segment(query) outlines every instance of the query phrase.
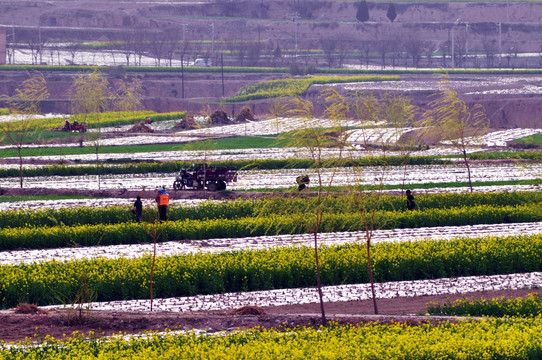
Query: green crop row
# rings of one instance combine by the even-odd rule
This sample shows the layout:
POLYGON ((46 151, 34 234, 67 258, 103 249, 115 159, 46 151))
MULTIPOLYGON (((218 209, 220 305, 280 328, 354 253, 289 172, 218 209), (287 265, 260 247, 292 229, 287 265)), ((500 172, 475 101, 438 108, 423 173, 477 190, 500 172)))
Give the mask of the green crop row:
MULTIPOLYGON (((81 207, 52 209, 50 208, 9 210, 0 212, 0 228, 33 228, 42 227, 116 224, 134 221, 134 216, 131 211, 132 206, 110 206, 104 207, 82 206, 81 207)), ((168 219, 172 221, 187 220, 230 219, 255 215, 257 205, 254 201, 236 200, 237 201, 220 202, 206 201, 196 206, 170 206, 168 210, 168 219)), ((155 206, 145 206, 144 211, 144 220, 153 220, 157 218, 157 211, 155 206)))
MULTIPOLYGON (((155 262, 153 292, 156 298, 245 291, 315 286, 314 251, 311 247, 292 248, 288 247, 268 250, 195 254, 157 257, 155 262)), ((393 243, 380 243, 372 246, 372 260, 374 277, 376 282, 404 281, 450 277, 490 275, 542 271, 542 234, 537 235, 496 238, 488 237, 471 239, 433 240, 393 243)), ((0 266, 0 302, 2 308, 11 308, 22 302, 42 305, 72 302, 81 287, 81 277, 86 277, 86 283, 97 301, 105 301, 127 299, 145 299, 149 297, 149 275, 152 259, 149 254, 133 259, 122 258, 114 259, 97 258, 64 262, 54 261, 39 263, 0 266)), ((322 247, 319 255, 322 284, 327 285, 352 284, 369 282, 363 239, 359 239, 360 243, 342 246, 322 247)))
MULTIPOLYGON (((0 228, 0 250, 9 250, 21 248, 33 249, 62 247, 75 245, 82 246, 125 244, 147 242, 151 240, 142 224, 123 222, 125 223, 71 226, 0 228)), ((313 216, 303 213, 290 213, 292 214, 226 219, 192 220, 169 221, 158 225, 160 236, 158 241, 189 240, 301 233, 311 233, 314 228, 313 216)), ((380 211, 375 214, 373 228, 379 229, 466 225, 541 221, 542 217, 539 208, 541 204, 512 206, 491 206, 485 205, 446 209, 429 209, 425 211, 380 211)), ((359 213, 343 213, 339 214, 324 214, 320 227, 320 232, 355 231, 365 230, 365 226, 359 213)))
MULTIPOLYGON (((340 195, 321 200, 317 198, 272 198, 257 204, 258 214, 263 215, 276 214, 309 213, 319 206, 319 201, 325 201, 326 206, 322 210, 327 213, 353 213, 362 209, 377 209, 381 211, 401 211, 406 209, 406 202, 404 197, 391 195, 373 196, 367 196, 361 200, 355 192, 350 195, 340 195)), ((479 206, 483 205, 494 206, 511 206, 533 204, 533 210, 542 200, 542 192, 499 192, 497 193, 449 193, 416 195, 417 209, 422 211, 430 209, 443 209, 479 206)))
POLYGON ((527 317, 542 316, 542 298, 536 293, 531 293, 525 298, 519 298, 511 299, 504 297, 489 299, 459 299, 453 302, 447 302, 441 305, 440 303, 430 303, 428 306, 428 313, 434 315, 452 315, 475 316, 490 316, 495 317, 512 316, 527 317))
POLYGON ((175 359, 219 359, 224 360, 251 359, 268 360, 289 359, 350 359, 365 360, 386 359, 391 360, 460 359, 540 359, 542 355, 542 320, 538 318, 533 320, 506 320, 466 321, 433 325, 426 323, 415 326, 408 326, 403 323, 380 324, 376 323, 340 326, 336 324, 324 327, 299 327, 292 329, 267 329, 261 328, 202 336, 192 334, 168 332, 164 334, 150 333, 143 337, 139 336, 130 337, 120 336, 103 341, 95 337, 87 338, 81 334, 61 340, 47 337, 35 346, 31 346, 27 343, 20 343, 16 346, 0 346, 0 356, 6 360, 69 359, 152 359, 156 360, 175 359))
MULTIPOLYGON (((278 215, 309 214, 319 207, 319 199, 315 197, 292 198, 278 197, 272 197, 262 200, 241 200, 218 202, 207 201, 195 206, 171 206, 168 212, 168 217, 171 221, 192 220, 231 219, 247 217, 269 217, 278 215)), ((0 212, 0 228, 31 228, 47 226, 67 226, 116 224, 133 221, 133 216, 128 206, 110 206, 108 207, 85 207, 52 209, 10 210, 0 212)), ((532 205, 529 213, 536 214, 536 209, 542 201, 542 192, 501 192, 495 193, 428 194, 416 196, 418 211, 411 214, 423 219, 427 210, 445 209, 481 206, 501 207, 524 206, 532 205)), ((355 195, 340 195, 326 199, 323 211, 327 214, 354 214, 359 211, 360 201, 355 195)), ((396 211, 403 212, 406 208, 405 197, 385 195, 379 198, 370 196, 361 202, 366 209, 376 209, 392 213, 396 211)), ((146 206, 144 210, 145 219, 156 219, 156 213, 155 206, 146 206)), ((428 224, 428 220, 420 220, 423 224, 428 224)), ((149 200, 143 199, 147 205, 149 200)), ((542 209, 538 210, 542 216, 542 209)), ((155 199, 150 199, 153 204, 155 199)), ((393 214, 389 219, 394 219, 393 214)))
POLYGON ((324 84, 335 83, 381 81, 396 81, 400 80, 400 76, 385 76, 360 75, 356 76, 311 76, 301 79, 287 79, 271 80, 245 86, 234 96, 225 100, 231 102, 280 97, 292 97, 301 95, 308 87, 314 84, 324 84))
MULTIPOLYGON (((177 172, 184 168, 190 168, 194 162, 178 161, 168 161, 166 162, 134 162, 117 165, 102 165, 98 167, 94 165, 82 165, 78 166, 64 165, 55 165, 27 168, 23 168, 23 177, 48 176, 66 176, 106 174, 121 174, 170 173, 177 172)), ((391 166, 416 165, 438 165, 449 164, 449 161, 438 159, 434 157, 412 157, 406 160, 400 157, 368 157, 364 158, 347 160, 329 159, 323 160, 323 167, 328 168, 338 166, 350 167, 361 166, 380 166, 384 165, 391 166)), ((259 160, 230 160, 207 162, 211 166, 226 166, 245 170, 268 169, 307 169, 314 168, 314 161, 309 159, 284 159, 280 160, 266 159, 259 160)), ((19 176, 19 169, 11 168, 1 168, 0 173, 0 178, 19 176)))
POLYGON ((505 151, 503 152, 495 152, 485 153, 481 152, 469 154, 468 157, 473 160, 511 159, 532 160, 538 160, 542 159, 542 152, 538 151, 505 151))

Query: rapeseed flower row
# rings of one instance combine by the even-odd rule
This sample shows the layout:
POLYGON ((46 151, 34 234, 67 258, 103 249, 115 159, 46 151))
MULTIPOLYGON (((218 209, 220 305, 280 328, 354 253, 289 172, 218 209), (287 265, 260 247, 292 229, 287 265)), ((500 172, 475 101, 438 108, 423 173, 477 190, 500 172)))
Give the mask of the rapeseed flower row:
POLYGON ((296 96, 300 95, 310 86, 314 84, 344 83, 347 82, 363 82, 386 81, 397 81, 401 78, 396 75, 385 76, 369 75, 359 75, 355 76, 310 76, 300 79, 286 79, 270 80, 245 86, 234 96, 226 100, 232 102, 268 98, 296 96))
POLYGON ((495 317, 512 316, 531 317, 538 316, 542 316, 542 298, 536 293, 529 293, 526 298, 514 298, 510 299, 503 296, 499 298, 487 299, 483 298, 479 299, 461 299, 451 302, 449 301, 443 304, 435 303, 431 303, 428 307, 428 313, 434 315, 454 315, 477 316, 491 316, 495 317))
MULTIPOLYGON (((313 249, 309 247, 295 248, 278 248, 269 250, 228 252, 216 254, 198 254, 157 257, 154 272, 154 296, 160 298, 231 292, 315 286, 315 275, 313 249)), ((376 244, 372 246, 373 273, 376 282, 405 281, 451 277, 490 275, 542 271, 542 234, 531 236, 489 237, 469 239, 439 240, 376 244)), ((43 263, 0 266, 0 307, 9 308, 23 302, 42 305, 72 302, 81 287, 81 279, 85 278, 91 293, 95 294, 97 301, 149 298, 149 275, 152 259, 149 254, 132 260, 125 258, 111 259, 99 258, 65 262, 53 261, 43 263)), ((359 238, 359 243, 345 246, 322 247, 320 251, 321 277, 323 285, 355 284, 369 282, 363 238, 359 238)))
MULTIPOLYGON (((126 244, 154 241, 142 224, 131 222, 108 224, 106 219, 102 218, 98 224, 90 224, 66 226, 59 222, 57 226, 45 226, 37 227, 30 224, 20 227, 0 229, 0 250, 9 250, 23 248, 30 249, 63 247, 76 245, 82 246, 126 244)), ((314 228, 314 220, 310 213, 292 211, 290 214, 269 213, 258 216, 235 218, 226 217, 191 221, 188 217, 183 220, 173 221, 157 224, 159 236, 156 241, 189 240, 303 233, 311 233, 314 228)), ((482 205, 457 208, 429 209, 422 211, 380 211, 375 214, 373 228, 378 229, 426 227, 437 226, 448 226, 541 221, 540 203, 514 206, 498 206, 482 205)), ((366 227, 359 213, 325 213, 319 228, 319 232, 361 231, 366 227)))
POLYGON ((248 330, 198 336, 192 333, 180 334, 169 332, 165 334, 148 333, 141 337, 116 337, 108 339, 87 338, 80 334, 60 340, 47 336, 38 346, 28 343, 21 343, 13 347, 0 346, 0 357, 7 360, 60 359, 155 359, 259 359, 352 359, 361 360, 386 359, 390 360, 399 359, 540 359, 542 355, 542 319, 538 317, 531 320, 503 320, 461 321, 457 323, 446 322, 435 325, 424 323, 417 325, 406 325, 401 323, 353 325, 341 326, 333 324, 316 328, 302 327, 281 330, 257 328, 248 330))

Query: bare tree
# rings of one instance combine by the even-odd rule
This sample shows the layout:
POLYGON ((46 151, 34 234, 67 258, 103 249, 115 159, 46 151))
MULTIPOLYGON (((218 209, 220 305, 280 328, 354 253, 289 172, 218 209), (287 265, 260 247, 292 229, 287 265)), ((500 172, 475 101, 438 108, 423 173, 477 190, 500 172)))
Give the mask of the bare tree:
POLYGON ((31 52, 32 64, 40 64, 40 61, 42 49, 43 44, 40 42, 36 36, 33 36, 28 39, 27 40, 27 45, 31 52))
POLYGON ((148 49, 151 56, 154 58, 156 66, 161 66, 161 61, 164 56, 166 52, 166 48, 167 38, 166 34, 163 32, 154 32, 151 36, 148 49))
POLYGON ((138 28, 135 33, 133 47, 134 45, 134 62, 136 66, 141 66, 143 54, 144 56, 147 50, 148 52, 148 33, 138 28))
POLYGON ((337 40, 328 38, 329 39, 321 39, 320 41, 320 45, 324 53, 324 55, 328 64, 328 68, 331 68, 333 64, 334 59, 334 55, 337 44, 337 40))
POLYGON ((255 66, 259 60, 262 47, 262 46, 261 42, 257 41, 252 41, 247 44, 247 49, 248 47, 247 53, 247 57, 250 65, 255 66))
POLYGON ((337 52, 336 52, 339 65, 337 66, 341 67, 343 66, 344 60, 346 56, 351 48, 351 44, 352 40, 347 38, 343 39, 338 39, 337 42, 337 52))
POLYGON ((386 27, 379 30, 376 35, 375 48, 380 55, 381 61, 381 65, 384 70, 386 61, 386 54, 392 50, 392 43, 391 39, 396 38, 389 28, 386 27))
MULTIPOLYGON (((132 54, 135 58, 135 51, 136 35, 135 35, 131 32, 128 34, 124 34, 120 42, 120 48, 125 57, 126 61, 126 66, 130 66, 130 59, 132 56, 132 54)), ((135 64, 135 59, 134 62, 135 64)))
POLYGON ((412 58, 412 65, 417 68, 418 68, 421 56, 425 48, 425 42, 420 39, 419 35, 415 35, 405 42, 404 46, 406 50, 412 58))
POLYGON ((496 39, 486 39, 488 38, 484 39, 482 44, 486 60, 486 65, 489 69, 490 68, 494 67, 494 64, 495 56, 497 52, 497 43, 496 39))
POLYGON ((362 40, 360 43, 360 54, 363 56, 359 58, 361 61, 364 54, 365 56, 365 61, 367 69, 369 68, 369 57, 370 53, 374 46, 374 42, 370 40, 362 40))
POLYGON ((39 106, 41 102, 45 100, 50 96, 47 87, 47 83, 44 77, 41 73, 33 73, 28 79, 23 82, 21 87, 15 90, 15 94, 11 97, 3 96, 11 112, 19 116, 16 121, 0 122, 0 134, 17 148, 19 160, 19 173, 20 187, 23 188, 23 172, 22 149, 25 144, 35 131, 32 122, 32 117, 40 112, 39 106))
POLYGON ((390 51, 391 47, 391 42, 386 39, 382 39, 376 42, 376 46, 377 50, 380 55, 381 62, 381 66, 384 70, 385 67, 386 61, 386 54, 390 51))
POLYGON ((457 67, 462 67, 465 63, 466 52, 467 38, 465 31, 456 32, 454 34, 454 62, 457 67))
POLYGON ((76 54, 79 50, 79 48, 80 48, 78 43, 70 43, 66 48, 70 54, 71 56, 70 66, 71 65, 75 65, 75 58, 76 54))
POLYGON ((444 68, 448 67, 447 66, 446 59, 450 51, 450 41, 441 41, 438 46, 438 48, 441 53, 441 57, 442 61, 441 66, 444 68))
POLYGON ((272 56, 273 60, 273 64, 275 64, 275 62, 282 62, 282 50, 278 42, 277 43, 275 47, 274 47, 272 56))
POLYGON ((506 54, 507 62, 507 67, 512 68, 512 70, 515 66, 513 62, 511 62, 512 59, 516 60, 518 56, 519 49, 517 45, 513 45, 509 47, 506 54))
POLYGON ((424 43, 423 54, 424 52, 427 60, 427 63, 430 68, 432 65, 433 59, 433 55, 438 49, 438 44, 433 41, 425 41, 424 43))
POLYGON ((180 48, 180 44, 179 40, 181 36, 181 31, 177 28, 165 29, 166 39, 164 46, 165 48, 165 52, 170 68, 172 65, 172 61, 175 54, 180 48))
POLYGON ((392 39, 389 40, 390 51, 391 57, 391 64, 393 68, 397 65, 397 61, 400 57, 400 56, 403 51, 403 43, 399 38, 397 33, 395 33, 392 38, 392 39))

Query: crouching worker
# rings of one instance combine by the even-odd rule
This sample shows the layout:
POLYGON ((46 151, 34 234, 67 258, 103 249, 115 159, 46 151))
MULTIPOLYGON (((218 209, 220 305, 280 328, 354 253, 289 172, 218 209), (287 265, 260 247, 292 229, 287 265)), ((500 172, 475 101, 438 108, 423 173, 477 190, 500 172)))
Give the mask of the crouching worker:
POLYGON ((157 193, 155 199, 156 202, 158 206, 159 216, 160 221, 166 221, 167 219, 167 211, 169 203, 169 194, 165 191, 165 187, 162 187, 157 193))
POLYGON ((308 175, 301 175, 296 178, 296 181, 298 185, 298 191, 302 191, 304 189, 309 185, 310 181, 310 179, 308 175))

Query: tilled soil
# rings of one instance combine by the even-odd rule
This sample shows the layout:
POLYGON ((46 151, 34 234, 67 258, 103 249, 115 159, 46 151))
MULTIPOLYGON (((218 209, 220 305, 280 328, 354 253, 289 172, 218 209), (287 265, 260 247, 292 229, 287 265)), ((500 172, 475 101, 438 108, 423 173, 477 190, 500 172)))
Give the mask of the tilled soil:
MULTIPOLYGON (((185 313, 163 312, 94 311, 78 313, 74 311, 41 309, 31 313, 16 313, 14 309, 0 311, 0 340, 11 342, 28 340, 37 341, 49 335, 55 338, 70 336, 75 332, 86 335, 93 331, 93 336, 106 336, 120 333, 135 334, 147 331, 180 330, 188 331, 196 329, 205 330, 209 332, 228 331, 239 328, 245 329, 257 326, 267 328, 289 328, 299 325, 308 326, 321 324, 320 303, 270 307, 247 307, 231 311, 220 311, 185 313)), ((457 317, 426 316, 427 304, 433 302, 441 303, 467 297, 471 299, 483 297, 487 299, 504 296, 508 298, 522 297, 534 292, 542 297, 542 289, 532 290, 489 291, 442 296, 401 297, 392 299, 381 299, 377 301, 379 315, 375 315, 373 300, 325 303, 326 320, 342 323, 360 323, 375 322, 386 323, 393 320, 413 324, 422 322, 457 321, 457 317)))

